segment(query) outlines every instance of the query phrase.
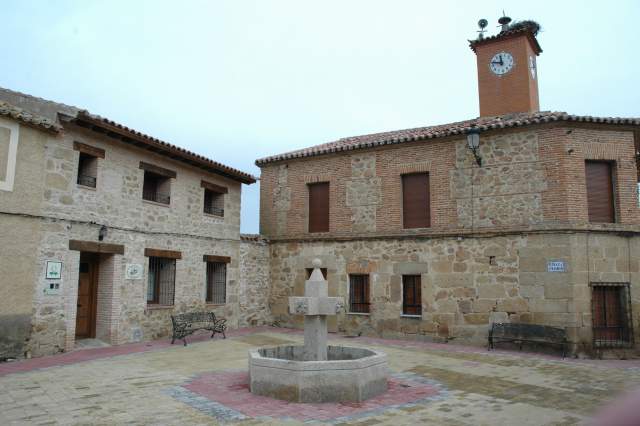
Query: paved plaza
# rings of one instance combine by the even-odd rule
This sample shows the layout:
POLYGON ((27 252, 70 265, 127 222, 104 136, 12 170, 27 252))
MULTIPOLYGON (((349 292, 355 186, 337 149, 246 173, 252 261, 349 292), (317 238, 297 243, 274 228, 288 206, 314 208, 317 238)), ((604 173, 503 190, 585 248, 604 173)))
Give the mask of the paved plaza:
POLYGON ((188 347, 177 344, 172 346, 165 340, 94 349, 85 349, 50 357, 0 364, 0 424, 216 424, 220 423, 257 424, 289 424, 312 423, 374 425, 428 424, 459 425, 502 424, 506 425, 583 424, 597 408, 625 390, 640 386, 640 361, 563 360, 555 356, 501 350, 490 352, 477 347, 367 338, 351 338, 331 334, 330 343, 368 347, 388 353, 391 372, 388 392, 363 403, 333 404, 294 404, 253 395, 248 391, 247 370, 247 350, 262 346, 302 343, 302 331, 277 328, 254 328, 229 331, 227 340, 202 335, 194 337, 188 347))

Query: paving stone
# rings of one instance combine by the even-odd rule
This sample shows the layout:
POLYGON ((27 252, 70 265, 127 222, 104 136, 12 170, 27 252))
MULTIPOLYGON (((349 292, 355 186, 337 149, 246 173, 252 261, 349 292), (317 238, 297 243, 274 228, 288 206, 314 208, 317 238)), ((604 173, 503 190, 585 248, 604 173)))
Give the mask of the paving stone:
POLYGON ((433 424, 454 426, 484 424, 511 424, 524 425, 584 423, 599 407, 627 388, 640 385, 640 361, 575 360, 525 352, 487 351, 477 347, 374 338, 345 338, 331 334, 331 343, 374 348, 387 353, 393 379, 397 384, 418 383, 433 391, 425 398, 408 402, 401 392, 381 395, 376 408, 338 404, 315 404, 305 409, 305 404, 278 404, 267 398, 258 402, 240 378, 246 377, 248 349, 265 344, 302 343, 302 333, 296 329, 256 328, 234 332, 225 340, 196 339, 188 347, 168 345, 164 342, 153 342, 152 346, 126 345, 110 351, 66 354, 0 365, 0 424, 131 424, 202 425, 239 422, 244 425, 313 423, 378 425, 433 424), (238 380, 229 382, 227 401, 212 391, 224 376, 238 380))

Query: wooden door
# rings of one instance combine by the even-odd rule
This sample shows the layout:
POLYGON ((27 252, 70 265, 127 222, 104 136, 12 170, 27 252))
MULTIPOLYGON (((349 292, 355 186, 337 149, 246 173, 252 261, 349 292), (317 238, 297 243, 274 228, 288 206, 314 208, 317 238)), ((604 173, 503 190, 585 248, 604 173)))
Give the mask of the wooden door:
POLYGON ((98 264, 98 260, 96 256, 82 253, 80 261, 79 272, 76 323, 76 337, 81 338, 86 338, 95 337, 96 297, 97 292, 98 264))

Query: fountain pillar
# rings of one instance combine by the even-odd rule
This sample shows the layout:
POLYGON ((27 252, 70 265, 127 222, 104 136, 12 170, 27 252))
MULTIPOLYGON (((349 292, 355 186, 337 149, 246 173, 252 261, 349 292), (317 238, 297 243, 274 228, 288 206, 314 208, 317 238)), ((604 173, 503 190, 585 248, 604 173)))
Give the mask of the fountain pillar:
POLYGON ((296 345, 285 345, 267 348, 249 350, 249 371, 250 391, 255 394, 272 397, 293 402, 317 403, 330 402, 360 402, 387 391, 388 369, 386 355, 374 350, 344 346, 327 346, 327 315, 335 315, 344 310, 344 304, 341 297, 328 297, 328 285, 320 270, 321 262, 318 258, 313 263, 314 269, 309 279, 305 283, 305 297, 289 297, 289 309, 291 314, 304 315, 304 346, 296 345))
POLYGON ((306 361, 323 361, 327 360, 327 315, 334 315, 341 311, 344 305, 341 297, 328 297, 328 283, 324 278, 320 269, 321 263, 320 259, 314 259, 313 264, 314 268, 310 277, 305 283, 305 297, 289 297, 291 314, 301 314, 305 315, 304 322, 304 340, 303 359, 306 361))

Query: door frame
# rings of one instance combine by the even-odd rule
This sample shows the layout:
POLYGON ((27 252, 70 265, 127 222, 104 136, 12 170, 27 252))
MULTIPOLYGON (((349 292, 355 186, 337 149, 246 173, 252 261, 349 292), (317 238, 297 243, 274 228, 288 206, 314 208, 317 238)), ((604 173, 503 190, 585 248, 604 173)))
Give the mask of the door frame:
MULTIPOLYGON (((91 288, 90 290, 89 329, 88 335, 79 335, 77 332, 77 318, 76 321, 76 331, 75 336, 76 340, 86 338, 96 338, 97 302, 97 297, 100 257, 98 253, 86 252, 81 252, 78 267, 78 271, 81 263, 89 263, 90 284, 91 288)), ((75 285, 79 286, 80 272, 78 274, 78 283, 75 285)), ((76 304, 77 306, 79 294, 76 297, 76 304)))

